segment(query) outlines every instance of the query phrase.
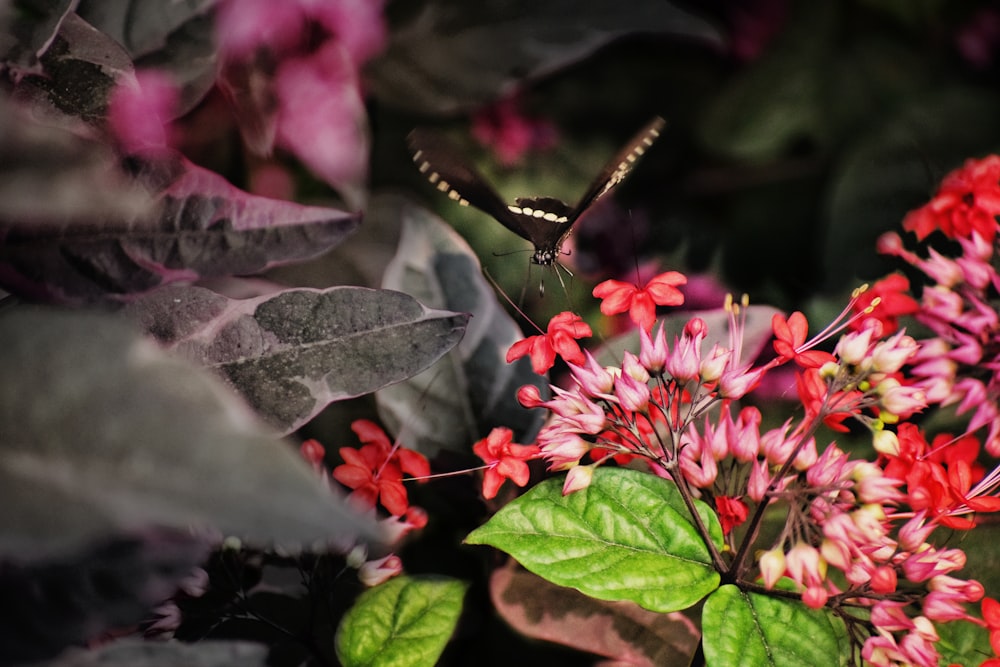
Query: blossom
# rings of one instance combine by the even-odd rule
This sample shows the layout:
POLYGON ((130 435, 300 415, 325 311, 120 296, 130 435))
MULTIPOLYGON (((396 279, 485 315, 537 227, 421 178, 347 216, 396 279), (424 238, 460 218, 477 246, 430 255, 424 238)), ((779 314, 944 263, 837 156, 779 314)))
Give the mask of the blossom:
POLYGON ((417 452, 392 444, 382 429, 369 420, 357 420, 350 425, 363 444, 361 448, 341 447, 339 453, 345 463, 333 469, 332 477, 352 490, 349 498, 365 507, 372 508, 379 503, 393 516, 405 515, 409 506, 408 495, 402 481, 404 472, 416 477, 426 477, 430 472, 430 467, 425 457, 417 452))
POLYGON ((513 435, 511 429, 504 427, 495 427, 487 436, 473 445, 473 452, 487 464, 483 484, 483 496, 487 499, 494 498, 505 479, 509 479, 521 488, 529 481, 530 473, 526 461, 539 457, 539 446, 512 443, 513 435))
POLYGON ((901 274, 894 273, 878 281, 867 290, 860 294, 852 303, 852 310, 865 316, 851 320, 850 326, 856 330, 862 328, 868 319, 877 319, 882 325, 883 335, 890 335, 899 329, 899 317, 916 313, 919 309, 919 303, 908 292, 910 288, 909 280, 901 274), (864 314, 868 308, 873 308, 870 313, 864 314), (872 306, 877 298, 879 303, 872 306))
POLYGON ((817 368, 834 359, 830 353, 818 350, 811 350, 805 345, 808 332, 808 323, 803 313, 795 311, 786 319, 778 312, 772 318, 772 327, 775 337, 773 344, 774 350, 782 360, 793 360, 799 365, 806 368, 817 368))
POLYGON ((1000 655, 1000 602, 990 597, 984 597, 981 602, 981 607, 983 620, 989 631, 990 643, 995 655, 1000 655))
POLYGON ((526 116, 521 109, 521 95, 516 92, 476 112, 472 120, 472 135, 479 143, 492 149, 499 163, 504 166, 510 167, 519 164, 529 151, 549 149, 556 144, 557 132, 552 123, 546 120, 526 116))
POLYGON ((745 502, 738 498, 734 498, 725 496, 716 496, 715 501, 716 509, 718 514, 724 535, 728 535, 734 527, 741 525, 747 520, 749 510, 745 502))
POLYGON ((108 125, 125 152, 131 154, 151 151, 162 152, 167 150, 169 137, 166 127, 177 109, 179 102, 178 87, 168 74, 157 70, 141 70, 136 72, 134 84, 125 79, 112 91, 108 101, 108 125))
POLYGON ((953 171, 946 176, 934 197, 929 203, 907 214, 903 222, 903 228, 916 234, 921 241, 933 231, 939 230, 949 238, 970 237, 974 232, 988 242, 993 242, 997 229, 996 217, 1000 212, 1000 156, 992 155, 980 160, 969 158, 962 167, 953 171))
POLYGON ((507 352, 506 361, 510 363, 526 355, 530 356, 533 370, 539 374, 544 374, 554 365, 557 354, 569 363, 581 366, 586 363, 586 357, 575 340, 591 336, 592 331, 579 315, 567 311, 557 315, 550 320, 546 333, 529 337, 515 342, 507 352))
POLYGON ((608 316, 628 312, 631 319, 641 329, 650 330, 655 322, 657 305, 664 306, 676 306, 683 303, 684 296, 676 287, 687 283, 687 278, 677 271, 668 271, 655 276, 642 289, 636 285, 615 280, 607 280, 597 285, 592 292, 594 296, 603 300, 600 308, 602 313, 608 316))
POLYGON ((358 578, 365 586, 372 587, 376 586, 401 573, 402 571, 402 562, 399 557, 393 554, 389 555, 379 559, 365 562, 358 570, 358 578))
POLYGON ((315 469, 321 466, 325 456, 325 449, 319 441, 314 439, 306 439, 300 446, 300 454, 304 460, 311 464, 315 469))

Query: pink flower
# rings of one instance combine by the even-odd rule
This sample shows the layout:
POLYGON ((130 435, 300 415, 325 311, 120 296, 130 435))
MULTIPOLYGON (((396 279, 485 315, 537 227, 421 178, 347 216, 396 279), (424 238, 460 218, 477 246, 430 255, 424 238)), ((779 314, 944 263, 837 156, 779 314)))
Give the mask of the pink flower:
POLYGON ((544 374, 554 365, 557 354, 569 363, 581 366, 586 362, 586 357, 575 340, 591 336, 592 331, 579 315, 569 312, 562 312, 551 319, 546 333, 529 337, 514 343, 507 352, 506 361, 510 363, 526 355, 530 356, 533 370, 539 374, 544 374))
POLYGON ((631 319, 641 329, 650 330, 656 318, 656 306, 676 306, 683 303, 684 296, 676 287, 687 283, 687 278, 677 271, 668 271, 653 278, 642 288, 632 284, 614 280, 607 280, 594 287, 593 296, 603 299, 600 312, 608 316, 628 311, 631 319))
POLYGON ((402 562, 400 558, 393 553, 383 558, 366 562, 358 569, 358 577, 362 584, 369 587, 374 587, 398 575, 402 572, 402 562))
POLYGON ((588 487, 592 480, 595 468, 595 465, 579 465, 569 469, 564 484, 562 491, 562 495, 568 495, 573 492, 581 490, 588 487))
POLYGON ((557 140, 557 130, 549 121, 526 116, 521 109, 521 99, 519 94, 515 93, 477 112, 473 117, 472 134, 481 144, 492 149, 501 165, 514 166, 521 162, 526 154, 531 151, 548 149, 554 146, 557 140))
POLYGON ((521 488, 529 481, 530 473, 526 461, 537 458, 540 452, 538 446, 512 443, 513 432, 508 428, 496 426, 487 437, 477 442, 473 447, 473 452, 487 464, 483 484, 483 496, 488 500, 495 497, 504 480, 509 479, 521 488))
POLYGON ((784 552, 780 548, 776 548, 763 552, 759 557, 758 562, 765 587, 771 589, 784 574, 786 565, 784 552))
POLYGON ((666 370, 673 378, 683 383, 697 378, 702 369, 701 352, 701 345, 708 332, 706 323, 700 318, 695 317, 688 321, 685 325, 680 339, 676 341, 673 349, 666 359, 666 370))
POLYGON ((108 125, 126 153, 132 154, 149 151, 162 152, 167 150, 168 140, 167 124, 173 117, 178 105, 178 88, 168 74, 155 70, 141 70, 136 72, 136 83, 132 84, 124 80, 112 91, 108 101, 108 125))

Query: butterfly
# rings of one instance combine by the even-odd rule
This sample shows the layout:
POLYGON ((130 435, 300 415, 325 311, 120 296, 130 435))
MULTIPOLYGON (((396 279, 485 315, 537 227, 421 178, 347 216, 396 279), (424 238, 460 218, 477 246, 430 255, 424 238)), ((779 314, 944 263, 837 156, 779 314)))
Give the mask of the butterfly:
POLYGON ((518 197, 513 205, 506 205, 497 193, 473 167, 462 160, 457 150, 437 135, 417 129, 409 133, 408 142, 414 163, 435 188, 463 206, 471 205, 488 214, 511 231, 534 245, 531 263, 544 266, 556 264, 563 244, 575 224, 587 211, 624 181, 641 157, 657 138, 666 124, 662 118, 656 117, 645 126, 603 169, 576 205, 571 206, 558 199, 550 197, 518 197))

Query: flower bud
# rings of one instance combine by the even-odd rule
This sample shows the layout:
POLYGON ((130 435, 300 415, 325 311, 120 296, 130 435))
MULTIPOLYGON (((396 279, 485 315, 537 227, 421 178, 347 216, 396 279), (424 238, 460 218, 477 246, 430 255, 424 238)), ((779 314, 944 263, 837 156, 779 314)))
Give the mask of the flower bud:
POLYGON ((775 548, 764 552, 759 556, 758 563, 764 583, 765 588, 771 589, 780 578, 785 574, 786 562, 784 551, 779 548, 775 548))
POLYGON ((565 496, 588 487, 592 481, 595 468, 595 465, 578 465, 569 469, 562 490, 562 495, 565 496))

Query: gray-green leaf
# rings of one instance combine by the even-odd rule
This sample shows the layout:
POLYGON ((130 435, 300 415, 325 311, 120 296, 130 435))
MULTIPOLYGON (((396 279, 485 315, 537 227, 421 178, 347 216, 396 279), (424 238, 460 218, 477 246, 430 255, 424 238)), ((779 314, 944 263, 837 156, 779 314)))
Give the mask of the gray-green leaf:
POLYGON ((336 539, 350 542, 362 534, 375 535, 373 524, 354 515, 289 446, 266 432, 243 403, 218 381, 196 367, 166 355, 123 324, 107 316, 16 308, 0 316, 0 515, 0 555, 26 559, 62 556, 121 532, 158 525, 183 529, 207 525, 262 545, 274 542, 291 547, 336 539))
POLYGON ((432 457, 441 449, 467 452, 474 441, 486 436, 494 426, 506 426, 512 429, 518 442, 532 442, 543 417, 540 411, 529 411, 516 402, 516 390, 523 385, 534 384, 547 391, 545 380, 534 373, 526 357, 509 364, 504 360, 507 350, 522 337, 518 327, 499 304, 492 288, 482 276, 478 260, 465 242, 454 230, 432 214, 409 204, 398 203, 399 215, 403 221, 403 229, 397 253, 385 271, 382 287, 404 291, 431 307, 472 313, 465 336, 455 348, 433 366, 408 380, 379 391, 376 395, 381 417, 395 432, 405 431, 407 444, 432 457))
POLYGON ((452 348, 463 335, 468 315, 428 309, 404 293, 353 287, 337 287, 324 290, 295 289, 246 300, 232 300, 204 289, 192 287, 171 287, 158 290, 127 308, 132 317, 164 345, 189 359, 214 370, 236 388, 265 420, 285 434, 299 428, 331 402, 360 396, 407 378, 423 370, 452 348))

